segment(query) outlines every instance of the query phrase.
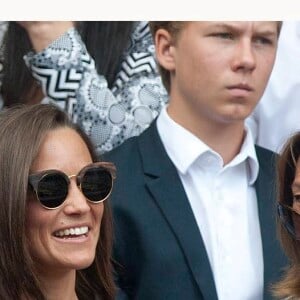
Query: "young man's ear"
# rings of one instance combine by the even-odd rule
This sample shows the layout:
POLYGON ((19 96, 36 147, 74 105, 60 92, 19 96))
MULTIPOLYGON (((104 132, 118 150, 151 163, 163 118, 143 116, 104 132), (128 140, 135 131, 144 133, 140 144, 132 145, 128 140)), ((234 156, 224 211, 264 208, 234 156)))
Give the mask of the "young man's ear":
POLYGON ((174 54, 175 50, 174 45, 174 40, 168 31, 164 29, 158 29, 156 32, 155 37, 155 41, 156 57, 159 64, 164 68, 169 71, 171 71, 175 69, 175 63, 174 54))

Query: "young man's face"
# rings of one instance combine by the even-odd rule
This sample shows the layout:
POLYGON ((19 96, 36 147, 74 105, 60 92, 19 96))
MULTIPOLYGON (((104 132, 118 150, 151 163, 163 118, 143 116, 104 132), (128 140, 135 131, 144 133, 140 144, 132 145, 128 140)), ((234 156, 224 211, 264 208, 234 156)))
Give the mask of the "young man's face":
MULTIPOLYGON (((262 95, 273 67, 276 53, 278 35, 277 22, 188 22, 183 28, 177 37, 176 41, 172 41, 168 52, 164 52, 164 55, 169 55, 166 67, 171 73, 171 81, 169 113, 177 119, 199 117, 205 118, 210 121, 224 122, 243 121, 252 111, 262 95)), ((159 54, 157 59, 161 62, 159 54)))

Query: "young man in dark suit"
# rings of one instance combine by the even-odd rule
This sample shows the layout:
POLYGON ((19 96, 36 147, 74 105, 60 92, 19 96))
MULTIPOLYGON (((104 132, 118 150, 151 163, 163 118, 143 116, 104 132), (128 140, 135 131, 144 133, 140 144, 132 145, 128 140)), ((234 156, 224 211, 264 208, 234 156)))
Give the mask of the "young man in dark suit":
POLYGON ((180 299, 261 300, 270 298, 270 283, 276 281, 285 262, 276 238, 274 205, 275 197, 274 185, 275 181, 274 153, 255 146, 250 132, 244 124, 245 118, 252 112, 262 95, 274 64, 280 27, 280 22, 151 22, 155 42, 157 59, 160 67, 163 81, 169 93, 169 104, 154 123, 141 135, 126 142, 105 157, 117 164, 118 176, 112 197, 112 203, 115 225, 114 259, 121 265, 118 271, 118 283, 122 291, 119 298, 140 299, 180 299))

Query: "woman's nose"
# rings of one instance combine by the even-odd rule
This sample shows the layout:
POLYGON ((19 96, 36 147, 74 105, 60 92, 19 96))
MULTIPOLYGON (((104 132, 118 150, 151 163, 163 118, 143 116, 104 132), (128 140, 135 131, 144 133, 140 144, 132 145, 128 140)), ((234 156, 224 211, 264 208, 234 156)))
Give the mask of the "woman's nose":
POLYGON ((67 214, 83 214, 91 210, 90 205, 86 198, 83 194, 79 187, 76 183, 76 178, 73 179, 70 179, 70 181, 67 198, 66 198, 64 206, 64 209, 67 214))

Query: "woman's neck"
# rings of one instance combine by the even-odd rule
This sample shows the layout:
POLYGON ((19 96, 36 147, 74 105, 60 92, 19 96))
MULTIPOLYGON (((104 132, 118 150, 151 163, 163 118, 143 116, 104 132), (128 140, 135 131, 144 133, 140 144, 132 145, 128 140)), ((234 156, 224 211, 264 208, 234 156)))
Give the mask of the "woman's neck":
POLYGON ((41 274, 38 276, 40 280, 41 286, 42 291, 45 296, 47 300, 55 300, 59 299, 70 300, 78 300, 75 289, 76 270, 70 270, 72 271, 56 272, 49 272, 41 274))

